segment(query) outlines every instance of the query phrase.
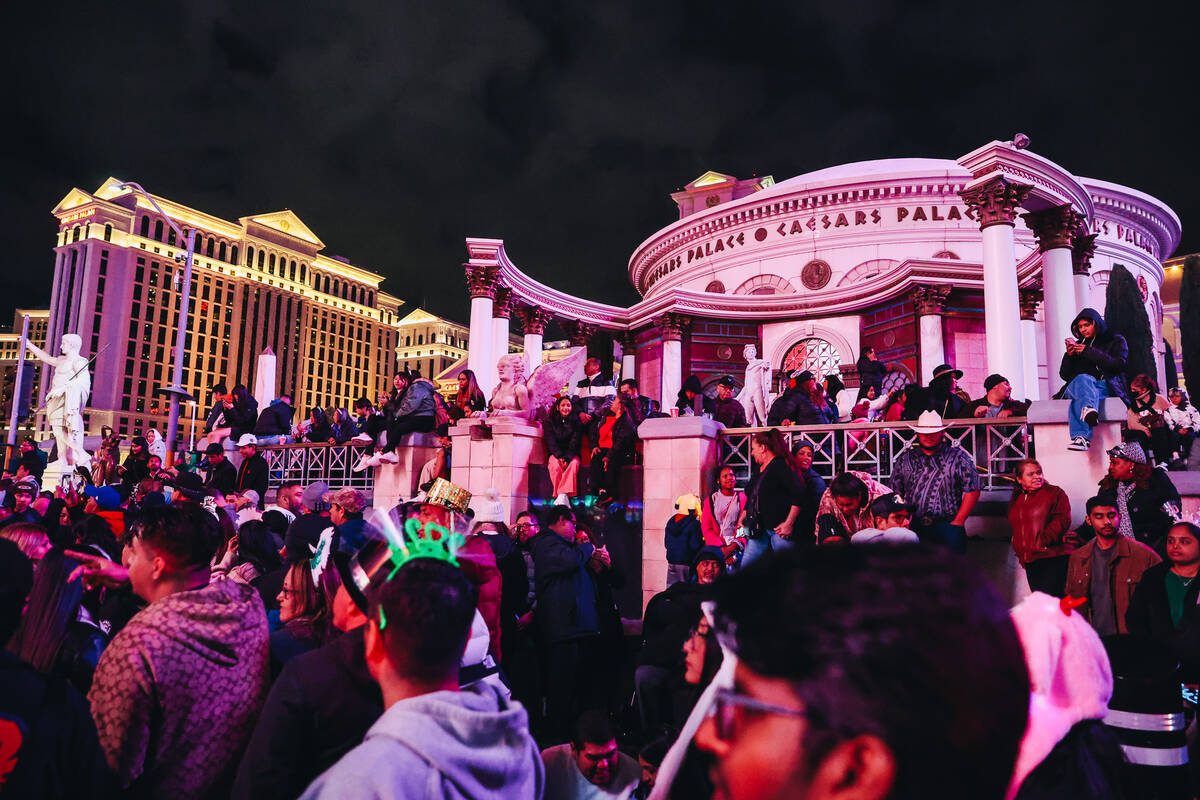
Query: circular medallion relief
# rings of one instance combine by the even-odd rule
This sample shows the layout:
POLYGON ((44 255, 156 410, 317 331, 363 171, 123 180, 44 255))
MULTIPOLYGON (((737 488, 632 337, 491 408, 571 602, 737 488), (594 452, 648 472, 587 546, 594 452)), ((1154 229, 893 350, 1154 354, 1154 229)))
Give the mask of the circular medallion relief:
POLYGON ((720 198, 716 195, 711 195, 706 198, 706 207, 714 207, 720 203, 720 198))
POLYGON ((720 360, 729 360, 732 356, 732 348, 727 345, 720 345, 715 352, 720 360))
POLYGON ((883 339, 885 346, 890 347, 894 346, 896 341, 896 337, 895 333, 890 331, 885 334, 884 339, 883 339))
POLYGON ((1141 296, 1144 302, 1147 302, 1149 298, 1149 291, 1147 282, 1144 276, 1139 275, 1137 279, 1137 285, 1141 296))
POLYGON ((825 262, 821 260, 812 260, 802 268, 801 281, 804 286, 811 290, 818 290, 824 287, 829 283, 832 272, 830 266, 825 262))

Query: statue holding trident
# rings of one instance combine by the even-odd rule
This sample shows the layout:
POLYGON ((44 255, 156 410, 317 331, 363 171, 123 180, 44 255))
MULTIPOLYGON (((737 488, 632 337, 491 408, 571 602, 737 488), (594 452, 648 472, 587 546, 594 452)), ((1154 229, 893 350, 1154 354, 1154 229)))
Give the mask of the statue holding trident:
POLYGON ((758 359, 756 346, 748 343, 743 350, 743 355, 747 362, 745 374, 744 388, 737 398, 745 411, 747 424, 753 426, 766 426, 767 414, 771 402, 770 391, 772 372, 771 364, 767 359, 758 359))
POLYGON ((81 413, 90 395, 89 361, 80 352, 83 340, 76 334, 64 334, 61 343, 62 356, 52 356, 31 343, 25 345, 35 357, 53 368, 52 383, 46 394, 46 415, 57 444, 58 460, 51 468, 57 467, 63 475, 79 467, 89 468, 91 459, 83 447, 84 424, 81 413))

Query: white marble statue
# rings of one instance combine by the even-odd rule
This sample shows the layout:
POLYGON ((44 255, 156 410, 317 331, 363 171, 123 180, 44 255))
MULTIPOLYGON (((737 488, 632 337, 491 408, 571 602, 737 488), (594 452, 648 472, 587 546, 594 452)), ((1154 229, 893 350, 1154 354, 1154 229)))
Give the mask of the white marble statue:
POLYGON ((771 403, 770 390, 772 374, 772 365, 767 359, 758 359, 756 346, 748 343, 743 350, 743 355, 747 362, 743 389, 737 398, 744 410, 748 426, 755 427, 767 425, 767 411, 771 403))
POLYGON ((89 468, 91 459, 83 447, 84 427, 82 413, 90 394, 90 376, 88 370, 88 359, 80 353, 82 341, 77 334, 63 334, 60 356, 53 356, 30 343, 26 346, 34 356, 53 368, 51 384, 46 394, 46 415, 57 444, 58 460, 47 469, 57 468, 62 475, 72 471, 77 467, 89 468))
POLYGON ((570 377, 586 358, 586 351, 581 349, 566 358, 542 365, 536 369, 526 382, 524 373, 526 365, 525 357, 520 354, 508 354, 501 356, 497 363, 499 383, 493 391, 489 404, 489 415, 533 419, 540 408, 546 407, 557 393, 563 390, 570 377))

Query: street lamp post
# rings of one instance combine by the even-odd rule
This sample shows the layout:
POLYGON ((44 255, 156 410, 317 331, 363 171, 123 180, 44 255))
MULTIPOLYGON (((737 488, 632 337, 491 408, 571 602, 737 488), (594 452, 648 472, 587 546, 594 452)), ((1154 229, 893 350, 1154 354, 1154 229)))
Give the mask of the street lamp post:
POLYGON ((181 257, 176 254, 176 261, 183 264, 184 271, 180 293, 180 308, 173 357, 172 382, 168 387, 159 387, 158 394, 168 394, 170 401, 166 439, 167 453, 166 466, 173 464, 177 441, 180 401, 193 399, 188 391, 181 385, 186 332, 189 322, 191 281, 196 235, 195 228, 186 233, 165 213, 153 197, 140 184, 133 182, 123 182, 119 188, 133 190, 141 194, 166 221, 181 240, 186 242, 186 253, 181 257))

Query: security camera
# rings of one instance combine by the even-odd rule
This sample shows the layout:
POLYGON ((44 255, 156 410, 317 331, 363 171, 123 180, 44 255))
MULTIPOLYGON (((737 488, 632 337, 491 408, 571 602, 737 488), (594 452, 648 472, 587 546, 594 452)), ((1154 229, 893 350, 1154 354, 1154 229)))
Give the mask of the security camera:
POLYGON ((1019 150, 1028 148, 1031 142, 1030 138, 1027 134, 1019 133, 1013 137, 1012 143, 1015 148, 1019 150))

